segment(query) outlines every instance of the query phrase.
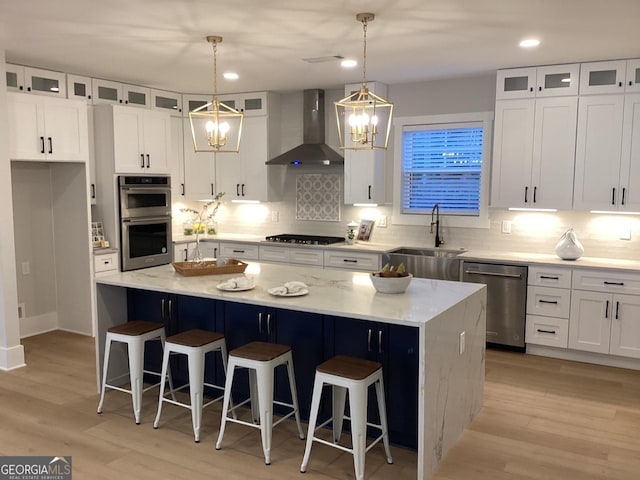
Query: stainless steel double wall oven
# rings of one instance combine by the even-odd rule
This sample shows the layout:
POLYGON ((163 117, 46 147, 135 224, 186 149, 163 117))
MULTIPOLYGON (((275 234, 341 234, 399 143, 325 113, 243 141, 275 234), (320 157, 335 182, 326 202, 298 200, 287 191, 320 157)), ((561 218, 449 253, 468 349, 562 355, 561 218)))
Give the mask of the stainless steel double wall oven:
POLYGON ((169 176, 139 176, 129 175, 118 177, 118 183, 120 203, 121 261, 122 271, 126 271, 171 263, 172 257, 171 184, 169 176))

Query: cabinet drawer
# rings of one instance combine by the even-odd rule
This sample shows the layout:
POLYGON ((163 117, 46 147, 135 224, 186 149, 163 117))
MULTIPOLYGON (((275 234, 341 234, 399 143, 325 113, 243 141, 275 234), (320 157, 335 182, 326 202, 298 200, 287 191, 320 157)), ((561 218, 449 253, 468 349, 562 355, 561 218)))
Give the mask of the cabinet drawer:
POLYGON ((526 320, 526 332, 525 339, 526 343, 566 348, 568 347, 568 319, 527 315, 526 320))
POLYGON ((262 246, 262 244, 259 248, 259 257, 260 261, 276 262, 281 263, 289 263, 289 250, 285 247, 280 247, 262 246))
POLYGON ((236 243, 224 243, 220 242, 220 256, 231 258, 250 260, 259 260, 259 246, 255 245, 236 243))
POLYGON ((339 252, 335 251, 324 251, 324 267, 338 268, 359 271, 375 271, 379 269, 380 259, 380 255, 376 254, 339 252))
POLYGON ((573 275, 572 288, 578 290, 584 290, 617 293, 640 294, 640 274, 617 272, 612 272, 604 270, 575 269, 573 275))
POLYGON ((552 317, 568 318, 570 310, 570 290, 550 287, 529 286, 527 290, 527 314, 552 317))
POLYGON ((530 266, 528 270, 528 284, 538 286, 564 288, 571 289, 571 269, 561 268, 550 266, 551 267, 537 266, 530 266))
POLYGON ((117 252, 105 254, 94 255, 94 270, 95 274, 108 271, 117 271, 118 269, 117 252))
POLYGON ((313 265, 318 266, 323 266, 324 258, 323 251, 319 250, 309 249, 304 249, 294 248, 290 250, 290 263, 295 264, 313 265))

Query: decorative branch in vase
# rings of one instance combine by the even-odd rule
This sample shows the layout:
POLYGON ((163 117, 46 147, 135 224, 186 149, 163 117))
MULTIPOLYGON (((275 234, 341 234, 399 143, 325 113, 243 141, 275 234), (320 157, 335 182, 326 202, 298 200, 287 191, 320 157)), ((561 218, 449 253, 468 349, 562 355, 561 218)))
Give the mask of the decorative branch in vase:
POLYGON ((193 231, 196 236, 196 245, 194 253, 193 261, 199 263, 203 261, 199 245, 200 235, 205 233, 212 235, 217 233, 216 229, 215 216, 221 204, 221 199, 225 194, 225 192, 220 192, 215 195, 213 199, 204 203, 200 211, 190 208, 181 208, 180 211, 184 213, 190 213, 194 215, 193 224, 193 231))

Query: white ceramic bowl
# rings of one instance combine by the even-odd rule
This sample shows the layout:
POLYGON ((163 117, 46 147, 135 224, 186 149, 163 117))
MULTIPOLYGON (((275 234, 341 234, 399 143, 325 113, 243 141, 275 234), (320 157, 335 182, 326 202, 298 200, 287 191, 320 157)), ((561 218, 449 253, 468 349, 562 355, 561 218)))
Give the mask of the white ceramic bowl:
POLYGON ((370 275, 371 281, 377 292, 393 294, 402 293, 407 289, 413 277, 412 273, 403 277, 385 277, 377 276, 372 273, 370 275))

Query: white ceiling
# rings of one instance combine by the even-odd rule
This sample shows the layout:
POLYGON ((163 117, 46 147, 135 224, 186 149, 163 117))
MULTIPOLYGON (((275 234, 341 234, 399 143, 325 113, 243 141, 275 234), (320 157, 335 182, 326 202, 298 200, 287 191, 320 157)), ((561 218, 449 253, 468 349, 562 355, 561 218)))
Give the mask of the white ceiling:
POLYGON ((331 88, 362 80, 361 65, 347 72, 336 62, 308 64, 303 58, 338 55, 362 60, 362 24, 354 19, 357 12, 374 12, 377 18, 368 27, 367 79, 393 84, 491 72, 506 67, 640 57, 640 0, 228 0, 0 0, 0 19, 7 61, 187 93, 212 93, 212 48, 203 38, 211 34, 225 37, 218 49, 218 72, 233 70, 241 76, 234 82, 219 80, 219 93, 264 90, 287 91, 309 88, 331 88), (543 43, 535 51, 524 51, 516 44, 526 36, 538 36, 543 43))

